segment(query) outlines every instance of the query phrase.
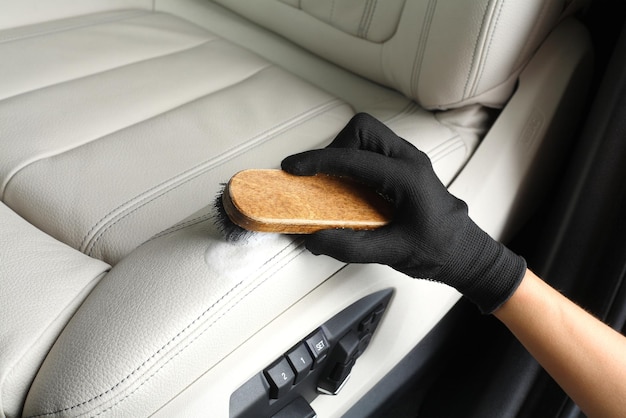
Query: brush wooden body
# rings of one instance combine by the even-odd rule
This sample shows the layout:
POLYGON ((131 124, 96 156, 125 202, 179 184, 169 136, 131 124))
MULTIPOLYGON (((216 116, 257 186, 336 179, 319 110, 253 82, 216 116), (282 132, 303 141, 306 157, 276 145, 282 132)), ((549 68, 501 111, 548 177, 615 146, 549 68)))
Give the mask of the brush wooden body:
POLYGON ((323 229, 343 228, 358 229, 374 229, 390 223, 393 211, 389 202, 368 187, 347 179, 320 174, 313 176, 294 176, 282 170, 254 170, 241 171, 232 177, 223 192, 222 199, 224 210, 232 222, 249 231, 286 233, 291 234, 308 234, 323 229))

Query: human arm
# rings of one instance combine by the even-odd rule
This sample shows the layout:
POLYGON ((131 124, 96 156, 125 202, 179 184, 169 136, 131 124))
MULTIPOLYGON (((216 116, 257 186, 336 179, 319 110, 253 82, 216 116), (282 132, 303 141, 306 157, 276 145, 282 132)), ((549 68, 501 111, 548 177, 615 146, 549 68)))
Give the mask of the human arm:
POLYGON ((539 279, 527 269, 524 259, 490 237, 469 218, 466 205, 448 192, 435 175, 428 157, 379 122, 367 115, 360 114, 351 120, 327 149, 311 151, 288 157, 283 162, 283 169, 298 175, 312 175, 320 173, 351 177, 374 187, 393 202, 396 212, 391 225, 372 231, 330 230, 319 232, 305 238, 306 247, 316 254, 326 254, 345 262, 356 263, 374 262, 388 265, 412 277, 438 281, 454 287, 476 304, 483 313, 493 313, 502 320, 581 408, 591 416, 608 416, 608 408, 623 414, 626 397, 626 352, 624 338, 586 313, 539 279))
POLYGON ((516 292, 493 314, 502 321, 533 356, 561 387, 589 417, 623 417, 626 413, 626 338, 591 315, 540 279, 528 269, 516 292))

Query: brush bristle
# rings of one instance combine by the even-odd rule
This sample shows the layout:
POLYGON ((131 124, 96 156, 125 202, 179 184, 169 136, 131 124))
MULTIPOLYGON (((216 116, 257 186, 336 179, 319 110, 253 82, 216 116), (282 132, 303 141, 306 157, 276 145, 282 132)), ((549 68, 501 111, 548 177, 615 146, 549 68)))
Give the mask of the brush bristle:
POLYGON ((222 183, 220 191, 216 197, 214 205, 216 209, 215 217, 214 221, 217 227, 227 241, 235 242, 240 241, 245 239, 253 233, 239 226, 232 221, 225 210, 223 202, 224 196, 224 192, 226 188, 226 183, 222 183))

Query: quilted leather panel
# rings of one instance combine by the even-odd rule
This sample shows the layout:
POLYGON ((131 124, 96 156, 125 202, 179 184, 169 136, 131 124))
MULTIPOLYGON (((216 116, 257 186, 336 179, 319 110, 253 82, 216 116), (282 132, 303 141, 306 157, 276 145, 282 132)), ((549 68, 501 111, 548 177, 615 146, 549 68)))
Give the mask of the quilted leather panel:
MULTIPOLYGON (((178 0, 162 0, 159 4, 163 10, 185 18, 242 47, 252 50, 279 66, 345 101, 356 111, 368 112, 386 123, 399 134, 427 153, 431 157, 435 170, 444 183, 448 184, 456 176, 476 147, 489 125, 488 110, 478 105, 442 112, 431 112, 424 109, 398 91, 392 90, 370 81, 325 60, 258 25, 251 25, 249 21, 214 3, 182 2, 178 0)), ((256 4, 250 1, 249 6, 256 4)))
MULTIPOLYGON (((339 30, 309 13, 277 0, 214 0, 219 3, 323 57, 367 78, 399 91, 414 99, 423 107, 429 109, 451 109, 475 103, 501 108, 513 91, 517 74, 559 18, 565 7, 565 0, 546 1, 540 0, 519 1, 515 0, 483 0, 448 2, 433 0, 406 0, 396 29, 390 37, 383 42, 376 42, 339 30)), ((304 8, 305 1, 301 1, 299 6, 304 8)), ((364 6, 368 1, 360 1, 364 6)))
POLYGON ((43 75, 7 70, 11 83, 2 83, 4 100, 0 101, 3 153, 0 169, 2 200, 32 223, 63 242, 113 264, 146 239, 212 203, 220 187, 235 171, 251 166, 277 166, 282 156, 310 147, 323 146, 354 112, 340 101, 249 52, 177 18, 160 13, 122 14, 117 21, 105 13, 100 21, 90 17, 87 24, 69 26, 45 36, 25 36, 0 44, 21 66, 52 69, 43 75), (59 64, 53 52, 63 50, 68 58, 59 64), (245 156, 253 148, 255 157, 245 156))
POLYGON ((10 0, 0 0, 0 7, 2 11, 0 15, 0 29, 12 28, 35 24, 45 24, 57 20, 81 15, 80 20, 86 15, 118 9, 135 9, 152 10, 154 5, 154 0, 82 0, 78 2, 73 0, 56 0, 52 1, 32 0, 22 0, 18 1, 10 0))
POLYGON ((103 13, 56 21, 0 32, 0 50, 3 56, 10 57, 11 65, 0 67, 0 75, 3 81, 0 85, 0 100, 32 91, 111 71, 121 67, 181 52, 217 39, 214 35, 178 19, 141 10, 129 10, 103 13))
POLYGON ((388 40, 396 30, 400 19, 405 0, 387 0, 383 2, 376 0, 303 0, 294 1, 280 0, 286 3, 298 8, 335 28, 354 36, 378 43, 388 40))

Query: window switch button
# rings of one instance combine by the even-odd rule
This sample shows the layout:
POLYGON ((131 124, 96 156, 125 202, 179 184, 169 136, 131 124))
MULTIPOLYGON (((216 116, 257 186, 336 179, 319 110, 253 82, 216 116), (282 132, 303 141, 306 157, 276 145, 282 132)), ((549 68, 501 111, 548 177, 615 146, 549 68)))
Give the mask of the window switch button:
POLYGON ((278 399, 290 390, 295 378, 295 375, 286 358, 283 357, 264 371, 264 374, 270 386, 270 398, 274 399, 278 399))
POLYGON ((274 418, 314 418, 317 416, 315 412, 311 407, 309 403, 302 397, 298 397, 288 405, 276 414, 271 417, 274 418))
POLYGON ((321 329, 316 332, 310 337, 304 341, 313 357, 315 367, 326 358, 330 347, 328 342, 324 334, 321 329))
POLYGON ((292 368, 295 372, 295 379, 294 384, 299 383, 308 373, 311 369, 313 365, 313 359, 311 355, 304 344, 299 344, 298 346, 289 352, 288 352, 286 356, 292 368))

